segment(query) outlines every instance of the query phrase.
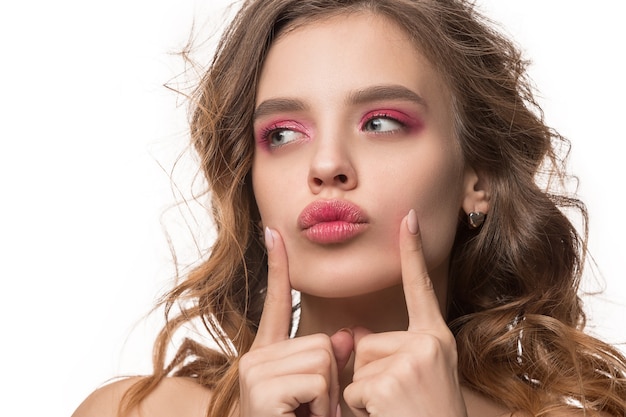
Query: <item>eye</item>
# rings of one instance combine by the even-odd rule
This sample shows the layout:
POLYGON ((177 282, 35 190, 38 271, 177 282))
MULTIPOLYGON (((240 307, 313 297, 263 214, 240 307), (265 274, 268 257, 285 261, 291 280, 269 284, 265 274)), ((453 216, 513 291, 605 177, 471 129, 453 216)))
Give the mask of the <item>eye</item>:
POLYGON ((271 129, 265 136, 267 141, 270 148, 276 148, 301 139, 305 136, 302 132, 285 128, 271 129))
POLYGON ((397 120, 387 116, 380 115, 371 118, 365 122, 363 126, 363 130, 372 132, 377 133, 390 133, 404 129, 404 124, 397 120))

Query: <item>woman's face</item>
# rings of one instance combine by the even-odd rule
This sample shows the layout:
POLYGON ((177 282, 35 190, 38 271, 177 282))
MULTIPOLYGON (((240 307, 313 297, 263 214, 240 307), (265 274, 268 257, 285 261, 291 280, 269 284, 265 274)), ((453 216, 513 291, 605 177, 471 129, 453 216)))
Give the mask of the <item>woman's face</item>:
POLYGON ((437 72, 418 52, 401 29, 383 17, 364 13, 336 17, 304 25, 279 37, 274 43, 263 66, 258 86, 254 124, 256 142, 252 174, 254 191, 263 224, 277 230, 286 243, 292 287, 308 294, 324 297, 348 297, 380 290, 401 283, 398 235, 401 220, 411 208, 416 210, 422 232, 426 259, 433 279, 446 280, 448 261, 465 192, 468 173, 464 168, 459 148, 454 136, 450 94, 437 72))

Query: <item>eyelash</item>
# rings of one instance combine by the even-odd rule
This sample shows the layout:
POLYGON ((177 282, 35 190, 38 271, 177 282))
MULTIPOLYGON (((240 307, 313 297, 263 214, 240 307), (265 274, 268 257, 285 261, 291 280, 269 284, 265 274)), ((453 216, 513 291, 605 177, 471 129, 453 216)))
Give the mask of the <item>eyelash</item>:
POLYGON ((259 135, 260 139, 259 142, 263 144, 270 149, 276 149, 281 147, 289 143, 274 145, 271 141, 272 139, 272 135, 277 133, 284 132, 294 132, 295 134, 304 135, 303 128, 298 126, 294 123, 284 123, 274 123, 266 127, 261 130, 259 135))
MULTIPOLYGON (((368 134, 379 135, 392 135, 410 129, 411 122, 405 120, 402 114, 396 115, 396 111, 384 111, 378 110, 367 114, 363 117, 359 127, 360 130, 368 134), (389 123, 397 125, 386 131, 380 131, 366 128, 370 123, 377 119, 381 119, 389 123)), ((295 135, 307 136, 307 130, 299 123, 289 120, 272 123, 258 132, 259 142, 269 149, 277 149, 301 138, 292 139, 287 142, 280 144, 272 144, 272 135, 283 132, 291 132, 295 135)))
POLYGON ((388 131, 380 132, 374 131, 370 131, 370 133, 377 134, 392 134, 405 129, 408 125, 397 117, 395 117, 388 113, 384 112, 377 113, 369 114, 365 117, 363 122, 361 125, 361 130, 365 130, 366 126, 374 120, 379 119, 384 119, 390 121, 399 125, 399 128, 388 131))

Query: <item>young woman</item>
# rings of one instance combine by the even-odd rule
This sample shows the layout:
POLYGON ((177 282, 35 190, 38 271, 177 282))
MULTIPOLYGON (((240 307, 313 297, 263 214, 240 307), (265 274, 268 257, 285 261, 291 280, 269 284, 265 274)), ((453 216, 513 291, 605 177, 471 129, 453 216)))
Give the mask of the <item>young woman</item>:
POLYGON ((565 178, 558 152, 563 139, 544 123, 532 93, 519 52, 463 0, 248 0, 223 36, 214 59, 198 89, 190 132, 209 186, 218 236, 207 260, 171 291, 165 301, 167 311, 178 305, 182 311, 172 313, 155 346, 154 375, 115 382, 95 392, 76 410, 75 417, 96 415, 261 416, 497 416, 626 415, 626 360, 612 347, 583 333, 584 316, 577 293, 585 257, 586 240, 561 211, 574 209, 586 220, 584 204, 547 186, 565 178), (219 348, 211 348, 187 339, 172 358, 167 349, 177 328, 200 319, 219 348), (300 292, 300 303, 292 308, 292 288, 300 292))

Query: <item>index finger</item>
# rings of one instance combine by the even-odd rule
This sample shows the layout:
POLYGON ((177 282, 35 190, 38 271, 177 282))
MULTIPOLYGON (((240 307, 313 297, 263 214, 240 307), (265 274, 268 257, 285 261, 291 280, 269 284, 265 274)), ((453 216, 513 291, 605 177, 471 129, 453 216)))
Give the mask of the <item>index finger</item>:
POLYGON ((399 238, 401 262, 402 280, 409 319, 409 330, 426 329, 431 329, 445 323, 440 308, 439 302, 429 275, 423 252, 421 236, 416 211, 411 209, 402 221, 399 238))
POLYGON ((292 306, 291 287, 289 277, 287 256, 282 238, 277 231, 265 227, 265 239, 268 257, 268 281, 263 311, 261 316, 258 330, 252 347, 256 348, 265 346, 288 339, 292 315, 292 306))

